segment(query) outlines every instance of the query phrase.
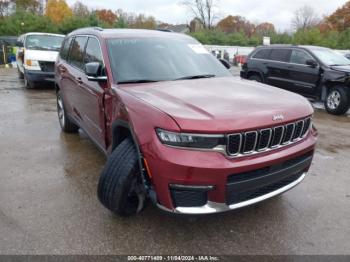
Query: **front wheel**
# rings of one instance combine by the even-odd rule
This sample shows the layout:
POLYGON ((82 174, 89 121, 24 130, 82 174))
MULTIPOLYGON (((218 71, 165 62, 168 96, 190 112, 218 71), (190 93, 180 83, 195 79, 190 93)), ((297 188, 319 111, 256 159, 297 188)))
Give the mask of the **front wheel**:
POLYGON ((146 195, 140 171, 137 151, 132 139, 130 138, 125 138, 111 154, 101 175, 98 186, 98 198, 103 205, 117 215, 126 216, 134 215, 141 211, 144 205, 146 195))
POLYGON ((262 82, 262 78, 258 75, 256 74, 254 74, 248 77, 248 79, 252 81, 260 82, 261 83, 262 82))
POLYGON ((25 72, 23 75, 25 88, 30 89, 35 88, 35 84, 34 82, 29 80, 26 75, 25 72))
POLYGON ((325 107, 327 112, 334 115, 340 115, 345 114, 348 110, 350 105, 350 101, 348 91, 346 87, 338 86, 331 88, 327 94, 327 96, 325 102, 325 107))

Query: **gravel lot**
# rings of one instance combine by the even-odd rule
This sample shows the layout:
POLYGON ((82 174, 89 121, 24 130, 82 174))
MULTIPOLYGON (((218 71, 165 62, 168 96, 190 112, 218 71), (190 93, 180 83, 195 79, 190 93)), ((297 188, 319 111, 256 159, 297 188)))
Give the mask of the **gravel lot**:
POLYGON ((183 217, 168 215, 151 206, 138 216, 126 219, 113 216, 97 201, 96 188, 99 175, 106 159, 83 134, 75 135, 61 134, 57 120, 54 89, 50 86, 32 90, 24 90, 23 83, 17 79, 16 69, 0 69, 0 244, 0 254, 187 254, 350 254, 350 115, 339 117, 329 115, 317 108, 314 121, 319 131, 319 141, 313 164, 308 177, 300 185, 283 195, 257 205, 228 213, 199 217, 183 217))

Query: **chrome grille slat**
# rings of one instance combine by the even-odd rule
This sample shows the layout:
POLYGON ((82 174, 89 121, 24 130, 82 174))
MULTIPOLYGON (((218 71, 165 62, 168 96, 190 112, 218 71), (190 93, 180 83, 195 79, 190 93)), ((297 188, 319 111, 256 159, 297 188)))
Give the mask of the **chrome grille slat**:
POLYGON ((227 154, 232 157, 236 156, 240 156, 258 153, 266 151, 271 150, 297 142, 306 136, 310 129, 311 123, 311 118, 307 118, 302 120, 301 120, 276 127, 250 131, 240 133, 230 134, 227 137, 227 147, 226 145, 227 154))
POLYGON ((287 124, 285 129, 286 129, 283 140, 282 139, 282 144, 286 144, 290 143, 294 133, 295 127, 295 123, 290 123, 292 124, 287 124), (291 131, 289 130, 291 127, 291 131))
POLYGON ((270 147, 273 148, 278 147, 281 143, 283 138, 284 132, 284 126, 278 126, 273 129, 273 138, 271 142, 270 147))
POLYGON ((308 119, 304 120, 304 125, 301 137, 304 137, 307 133, 307 132, 310 128, 311 123, 311 119, 309 117, 308 119))
POLYGON ((230 155, 233 156, 238 155, 240 152, 242 144, 242 134, 238 133, 239 134, 234 134, 228 135, 228 143, 227 148, 228 146, 228 152, 230 152, 230 155), (236 144, 236 145, 233 144, 237 143, 236 144))
POLYGON ((295 128, 292 141, 294 141, 298 139, 301 135, 303 127, 303 121, 299 121, 295 124, 295 128))
POLYGON ((257 144, 258 136, 258 132, 256 131, 249 131, 251 132, 246 132, 244 135, 244 143, 242 147, 242 152, 240 153, 247 154, 254 152, 257 144), (252 147, 249 143, 248 145, 248 139, 250 144, 251 142, 253 146, 252 147))
POLYGON ((263 151, 267 149, 268 148, 271 141, 272 135, 272 129, 270 128, 268 129, 266 129, 260 130, 259 135, 259 139, 257 147, 257 151, 263 151), (262 140, 265 139, 266 139, 265 135, 268 135, 267 141, 262 140), (265 133, 269 132, 268 133, 268 134, 265 133))

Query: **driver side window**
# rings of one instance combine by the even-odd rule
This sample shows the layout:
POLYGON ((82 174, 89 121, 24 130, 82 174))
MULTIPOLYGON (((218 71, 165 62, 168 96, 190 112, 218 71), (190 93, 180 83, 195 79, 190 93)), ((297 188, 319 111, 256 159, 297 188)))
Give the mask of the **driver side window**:
POLYGON ((312 56, 305 52, 300 50, 292 50, 290 61, 290 63, 305 65, 306 65, 306 61, 311 59, 313 60, 312 56))
POLYGON ((98 62, 101 66, 101 71, 99 75, 100 76, 105 76, 104 66, 103 57, 101 52, 101 48, 99 42, 96 38, 90 36, 86 47, 84 63, 98 62))

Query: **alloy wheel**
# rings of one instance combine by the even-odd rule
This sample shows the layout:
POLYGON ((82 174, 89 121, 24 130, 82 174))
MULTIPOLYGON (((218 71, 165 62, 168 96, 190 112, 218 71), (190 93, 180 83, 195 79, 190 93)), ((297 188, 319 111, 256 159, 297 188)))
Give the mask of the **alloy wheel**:
POLYGON ((327 104, 329 108, 333 110, 337 109, 340 104, 341 99, 341 95, 340 94, 337 90, 334 90, 328 95, 327 100, 327 104))

